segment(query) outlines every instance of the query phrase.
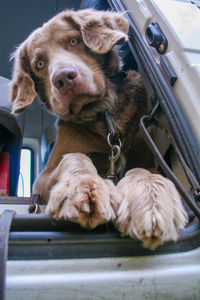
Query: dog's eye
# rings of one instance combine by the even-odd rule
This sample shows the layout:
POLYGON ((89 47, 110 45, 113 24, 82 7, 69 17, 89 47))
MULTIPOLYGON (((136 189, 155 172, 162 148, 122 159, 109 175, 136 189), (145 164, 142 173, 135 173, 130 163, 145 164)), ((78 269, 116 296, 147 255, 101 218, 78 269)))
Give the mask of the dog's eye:
POLYGON ((78 44, 78 40, 76 38, 72 38, 72 40, 71 38, 69 42, 71 46, 76 46, 78 44))
POLYGON ((44 61, 40 60, 37 62, 37 66, 40 70, 41 69, 43 68, 45 64, 44 61))

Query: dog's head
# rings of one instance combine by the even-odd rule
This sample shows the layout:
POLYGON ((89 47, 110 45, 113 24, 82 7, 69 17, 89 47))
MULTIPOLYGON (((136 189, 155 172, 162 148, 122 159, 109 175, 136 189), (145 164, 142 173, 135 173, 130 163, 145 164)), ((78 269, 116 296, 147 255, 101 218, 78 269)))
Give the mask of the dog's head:
POLYGON ((72 11, 64 11, 56 16, 32 33, 19 47, 13 55, 15 60, 11 88, 11 100, 13 103, 13 113, 19 113, 32 103, 35 97, 37 92, 49 110, 53 112, 63 119, 68 120, 75 118, 82 113, 89 117, 91 112, 95 106, 101 109, 103 100, 108 92, 107 87, 106 78, 113 75, 118 71, 120 63, 118 56, 112 49, 118 42, 127 40, 128 26, 127 20, 119 13, 90 10, 80 10, 76 12, 72 11))

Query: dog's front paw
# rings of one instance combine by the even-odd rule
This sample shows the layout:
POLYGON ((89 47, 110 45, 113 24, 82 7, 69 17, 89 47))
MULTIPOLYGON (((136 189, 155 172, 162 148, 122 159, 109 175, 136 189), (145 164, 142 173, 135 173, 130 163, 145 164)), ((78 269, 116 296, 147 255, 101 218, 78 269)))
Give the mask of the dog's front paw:
POLYGON ((180 197, 173 183, 160 175, 152 174, 148 171, 143 169, 133 169, 127 173, 125 177, 118 183, 118 188, 121 193, 123 198, 117 214, 117 219, 116 223, 122 235, 127 235, 142 240, 143 246, 153 250, 159 245, 171 240, 175 241, 177 240, 179 231, 184 227, 187 221, 187 215, 182 205, 180 197))
POLYGON ((64 218, 68 220, 73 221, 80 223, 84 227, 90 229, 94 228, 98 225, 106 222, 114 220, 116 218, 115 209, 117 203, 113 194, 117 194, 116 189, 113 184, 101 178, 97 175, 82 174, 78 176, 72 176, 67 180, 59 182, 53 187, 51 191, 49 200, 46 209, 46 213, 51 214, 57 219, 64 218))

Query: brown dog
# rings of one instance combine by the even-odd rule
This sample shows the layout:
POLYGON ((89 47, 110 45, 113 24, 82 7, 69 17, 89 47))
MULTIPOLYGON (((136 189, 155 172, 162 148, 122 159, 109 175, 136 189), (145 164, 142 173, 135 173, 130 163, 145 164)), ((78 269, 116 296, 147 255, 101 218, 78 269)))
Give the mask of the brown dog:
POLYGON ((121 64, 118 54, 113 48, 117 43, 126 41, 129 27, 126 19, 119 13, 88 10, 75 11, 64 11, 53 18, 31 34, 20 46, 14 54, 15 62, 11 90, 11 99, 14 113, 19 113, 34 100, 37 91, 48 109, 59 117, 59 125, 57 139, 46 168, 41 174, 34 185, 33 193, 40 194, 43 202, 47 204, 46 212, 51 214, 56 218, 64 218, 78 222, 86 228, 93 228, 99 224, 111 220, 115 221, 123 235, 128 235, 142 239, 144 246, 153 248, 167 240, 176 240, 179 231, 186 223, 186 214, 182 206, 180 198, 173 184, 168 180, 158 175, 154 175, 143 169, 136 169, 129 171, 116 187, 110 180, 105 179, 109 164, 110 147, 107 142, 107 133, 103 111, 107 110, 116 123, 119 131, 122 145, 122 154, 117 167, 118 175, 134 167, 140 167, 147 168, 151 167, 151 158, 138 131, 138 124, 140 117, 147 112, 147 98, 138 73, 134 71, 130 71, 119 87, 110 80, 119 71, 121 64), (92 158, 93 162, 88 157, 92 158))

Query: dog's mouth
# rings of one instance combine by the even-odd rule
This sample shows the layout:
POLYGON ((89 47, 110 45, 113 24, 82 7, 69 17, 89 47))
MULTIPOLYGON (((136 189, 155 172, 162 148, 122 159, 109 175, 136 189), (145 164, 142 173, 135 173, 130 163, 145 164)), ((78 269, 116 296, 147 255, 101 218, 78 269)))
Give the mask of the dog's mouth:
POLYGON ((58 97, 53 96, 51 101, 53 110, 61 119, 68 120, 76 118, 78 119, 78 115, 83 115, 83 114, 89 118, 93 118, 92 110, 93 111, 95 106, 97 106, 102 97, 104 93, 104 92, 97 94, 86 94, 82 93, 78 94, 71 91, 69 94, 60 96, 58 97))
POLYGON ((64 93, 56 92, 58 91, 53 90, 52 95, 50 99, 51 105, 54 111, 57 115, 63 119, 68 119, 72 118, 76 116, 81 112, 88 112, 92 110, 104 95, 105 93, 105 88, 91 90, 91 89, 87 88, 87 86, 83 85, 80 84, 75 86, 64 93))
MULTIPOLYGON (((69 116, 73 117, 78 115, 79 114, 81 113, 79 112, 88 112, 92 111, 95 106, 96 106, 98 101, 94 101, 89 103, 84 104, 81 106, 79 106, 71 104, 69 106, 69 111, 68 116, 69 116)), ((93 116, 92 116, 89 118, 93 119, 93 116)))

